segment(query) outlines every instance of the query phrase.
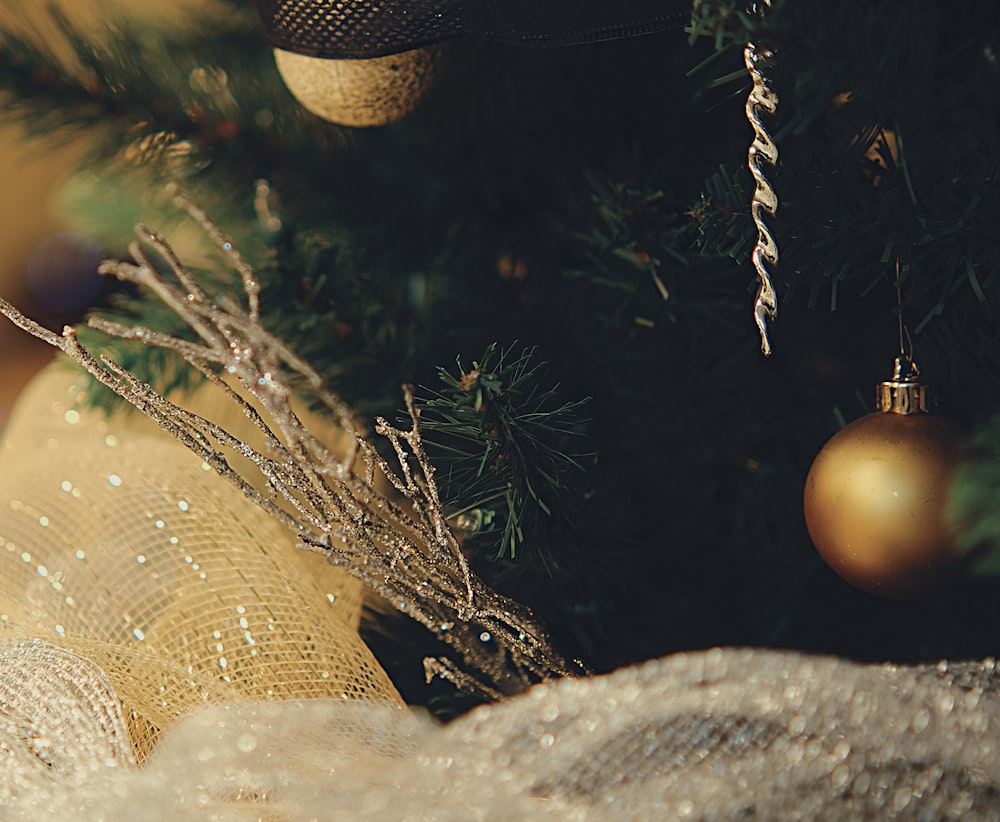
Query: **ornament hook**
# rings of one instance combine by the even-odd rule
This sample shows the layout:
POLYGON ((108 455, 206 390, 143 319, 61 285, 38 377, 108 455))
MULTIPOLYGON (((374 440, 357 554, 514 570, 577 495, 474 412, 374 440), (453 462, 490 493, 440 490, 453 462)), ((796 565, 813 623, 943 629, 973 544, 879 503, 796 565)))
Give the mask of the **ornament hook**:
POLYGON ((904 320, 904 315, 900 282, 900 266, 898 257, 895 264, 896 277, 895 284, 897 295, 897 311, 899 338, 899 352, 900 356, 897 360, 897 364, 901 359, 906 361, 914 374, 920 373, 914 361, 914 345, 909 329, 904 320))

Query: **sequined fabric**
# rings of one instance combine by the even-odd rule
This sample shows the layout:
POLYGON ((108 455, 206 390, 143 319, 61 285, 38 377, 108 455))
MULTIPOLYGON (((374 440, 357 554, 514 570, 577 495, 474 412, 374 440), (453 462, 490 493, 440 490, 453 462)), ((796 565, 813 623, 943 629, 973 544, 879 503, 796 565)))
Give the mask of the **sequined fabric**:
POLYGON ((96 723, 63 754, 80 768, 90 761, 90 777, 74 791, 64 791, 62 774, 53 773, 10 801, 8 808, 36 819, 95 818, 120 821, 148 817, 148 808, 158 808, 162 818, 229 820, 466 820, 779 819, 997 819, 999 786, 997 670, 992 661, 919 668, 866 666, 790 653, 721 649, 672 657, 597 678, 554 682, 503 703, 478 710, 446 727, 387 704, 322 700, 220 704, 192 714, 167 733, 143 770, 90 754, 107 746, 96 723))
POLYGON ((477 38, 542 45, 569 45, 643 34, 683 25, 691 18, 691 0, 583 0, 379 0, 257 0, 258 10, 272 44, 281 49, 317 57, 341 59, 378 57, 461 37, 477 38))

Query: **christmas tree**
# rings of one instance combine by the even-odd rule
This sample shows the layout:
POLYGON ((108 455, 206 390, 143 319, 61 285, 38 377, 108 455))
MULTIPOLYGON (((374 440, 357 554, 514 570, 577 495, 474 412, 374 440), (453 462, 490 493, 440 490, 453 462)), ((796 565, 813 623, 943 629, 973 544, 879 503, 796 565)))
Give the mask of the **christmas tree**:
MULTIPOLYGON (((738 3, 556 3, 545 10, 471 2, 454 14, 433 4, 356 4, 337 19, 264 1, 221 0, 184 6, 179 23, 120 11, 77 20, 80 9, 16 9, 0 15, 0 82, 7 120, 41 147, 76 138, 88 147, 58 198, 64 222, 120 263, 84 315, 54 312, 79 324, 74 337, 49 336, 11 308, 7 314, 64 351, 70 338, 94 355, 82 408, 121 414, 119 393, 170 427, 209 463, 223 435, 160 405, 146 389, 180 399, 232 367, 226 350, 267 351, 312 413, 357 426, 360 453, 375 466, 399 458, 403 479, 383 499, 393 512, 371 550, 409 556, 415 567, 357 574, 370 588, 363 637, 405 701, 451 717, 472 705, 453 685, 480 700, 506 696, 554 676, 611 670, 683 651, 729 646, 796 650, 864 662, 922 663, 980 658, 1000 652, 995 573, 1000 552, 1000 369, 997 365, 1000 174, 1000 14, 991 2, 965 4, 960 13, 935 0, 738 3), (890 378, 898 356, 904 382, 919 369, 941 397, 941 414, 972 432, 954 459, 931 460, 922 434, 902 471, 947 485, 949 503, 906 500, 919 531, 947 533, 916 572, 893 559, 863 591, 843 580, 815 550, 803 510, 803 490, 816 454, 841 428, 875 410, 874 385, 890 378), (403 582, 442 567, 489 606, 425 605, 403 582), (443 552, 426 570, 396 540, 415 510, 414 545, 438 545, 443 552), (425 682, 421 661, 478 644, 459 662, 429 667, 452 682, 425 682)), ((274 487, 308 481, 275 466, 313 448, 280 406, 277 430, 294 436, 243 452, 274 487)), ((371 493, 318 475, 319 497, 371 493)), ((300 528, 304 543, 322 550, 333 532, 300 528)), ((241 377, 265 385, 263 358, 241 377)), ((848 467, 836 481, 861 482, 848 467)))

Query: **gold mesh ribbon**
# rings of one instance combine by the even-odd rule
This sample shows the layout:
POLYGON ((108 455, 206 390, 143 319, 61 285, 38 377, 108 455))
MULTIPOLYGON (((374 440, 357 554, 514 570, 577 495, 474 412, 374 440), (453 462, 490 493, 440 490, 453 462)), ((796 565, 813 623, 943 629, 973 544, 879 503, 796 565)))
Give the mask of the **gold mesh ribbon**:
MULTIPOLYGON (((133 411, 108 418, 79 404, 86 377, 61 366, 50 367, 22 396, 5 432, 0 467, 0 623, 10 637, 37 637, 81 653, 101 667, 121 699, 137 760, 146 758, 159 732, 194 707, 239 699, 332 697, 402 703, 393 685, 358 635, 362 595, 360 585, 316 555, 297 550, 292 536, 150 421, 133 411)), ((216 389, 202 389, 187 405, 210 418, 229 403, 216 389)), ((224 423, 241 436, 253 440, 249 424, 227 418, 224 423)), ((310 419, 311 426, 322 436, 322 424, 310 419)))

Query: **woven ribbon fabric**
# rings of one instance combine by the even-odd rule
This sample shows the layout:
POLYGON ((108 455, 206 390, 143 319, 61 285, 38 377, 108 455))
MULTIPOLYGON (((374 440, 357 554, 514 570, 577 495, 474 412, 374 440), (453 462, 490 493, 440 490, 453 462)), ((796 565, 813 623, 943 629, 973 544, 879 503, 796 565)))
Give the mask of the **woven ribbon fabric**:
POLYGON ((257 7, 270 41, 277 48, 311 56, 332 59, 374 58, 457 38, 476 38, 550 46, 572 45, 644 34, 684 25, 690 18, 691 0, 501 0, 257 0, 257 7))

